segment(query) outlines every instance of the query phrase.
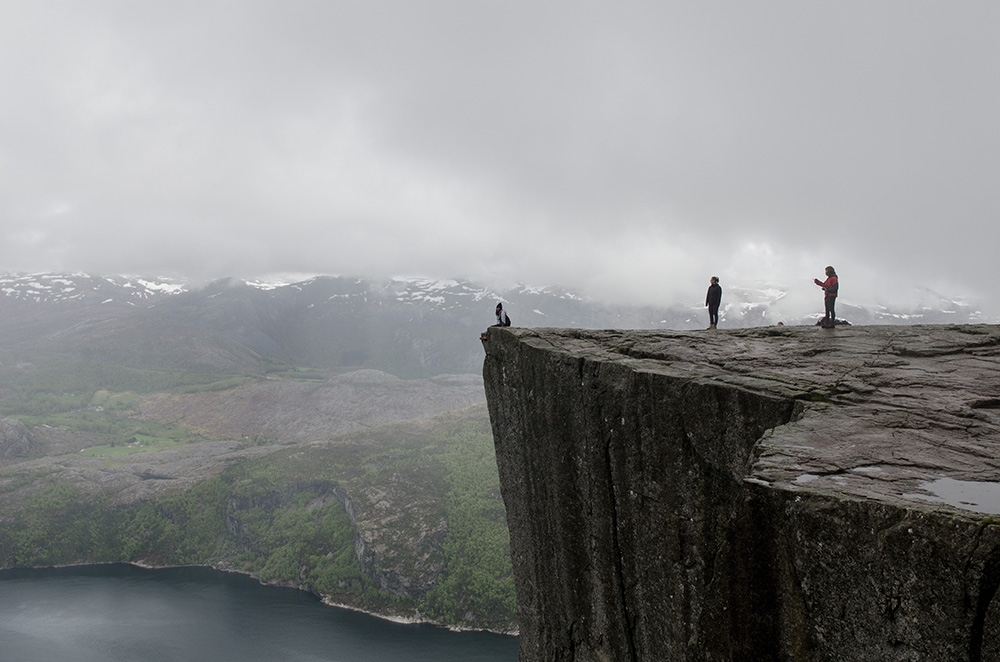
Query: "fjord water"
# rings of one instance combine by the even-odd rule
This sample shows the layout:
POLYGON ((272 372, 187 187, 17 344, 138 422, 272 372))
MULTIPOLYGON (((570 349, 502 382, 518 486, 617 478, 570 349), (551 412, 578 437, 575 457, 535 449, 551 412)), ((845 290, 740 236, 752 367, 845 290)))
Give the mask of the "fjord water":
POLYGON ((347 610, 325 606, 317 598, 299 590, 263 586, 248 577, 199 568, 145 569, 121 565, 0 571, 0 657, 4 662, 41 661, 105 662, 111 660, 135 662, 228 662, 325 661, 336 662, 428 661, 516 662, 518 638, 488 633, 454 632, 432 626, 395 623, 347 610))

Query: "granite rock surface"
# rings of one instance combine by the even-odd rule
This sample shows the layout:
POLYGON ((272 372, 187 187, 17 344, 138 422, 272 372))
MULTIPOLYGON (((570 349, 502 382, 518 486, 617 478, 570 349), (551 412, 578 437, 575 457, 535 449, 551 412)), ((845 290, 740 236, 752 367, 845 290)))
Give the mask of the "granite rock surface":
POLYGON ((603 331, 556 329, 490 329, 485 340, 484 378, 509 525, 518 598, 522 660, 1000 660, 1000 349, 1000 328, 985 326, 776 327, 718 332, 603 331))

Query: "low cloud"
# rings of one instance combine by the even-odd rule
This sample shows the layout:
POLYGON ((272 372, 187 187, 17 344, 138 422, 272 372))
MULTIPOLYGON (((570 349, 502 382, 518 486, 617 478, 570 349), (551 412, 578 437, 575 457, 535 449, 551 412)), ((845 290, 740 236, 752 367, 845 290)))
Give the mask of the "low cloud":
POLYGON ((867 303, 914 298, 927 289, 995 304, 992 270, 1000 208, 1000 79, 999 6, 986 2, 765 3, 465 3, 213 2, 140 5, 116 2, 64 3, 6 2, 0 12, 0 102, 0 261, 4 269, 171 273, 210 277, 283 271, 388 276, 402 273, 569 286, 601 298, 644 303, 697 300, 713 273, 727 284, 778 282, 812 297, 811 279, 832 263, 843 276, 845 298, 867 303))

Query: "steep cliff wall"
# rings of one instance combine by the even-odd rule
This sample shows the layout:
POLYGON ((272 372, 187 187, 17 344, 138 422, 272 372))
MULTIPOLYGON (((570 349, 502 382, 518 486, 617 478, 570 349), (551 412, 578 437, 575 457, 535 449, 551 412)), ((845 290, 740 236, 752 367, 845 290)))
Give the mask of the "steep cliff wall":
POLYGON ((518 600, 522 660, 1000 660, 1000 524, 992 515, 1000 512, 1000 331, 994 327, 773 328, 719 333, 624 332, 544 329, 489 329, 484 376, 509 527, 518 600))

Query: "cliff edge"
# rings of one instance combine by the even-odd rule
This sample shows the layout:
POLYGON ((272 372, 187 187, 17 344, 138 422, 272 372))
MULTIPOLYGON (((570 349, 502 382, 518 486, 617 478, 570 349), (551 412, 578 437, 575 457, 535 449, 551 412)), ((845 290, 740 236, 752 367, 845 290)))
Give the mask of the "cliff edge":
POLYGON ((985 325, 839 328, 777 327, 721 332, 610 331, 491 328, 485 339, 484 378, 511 538, 523 661, 747 660, 1000 660, 1000 437, 1000 328, 985 325))

